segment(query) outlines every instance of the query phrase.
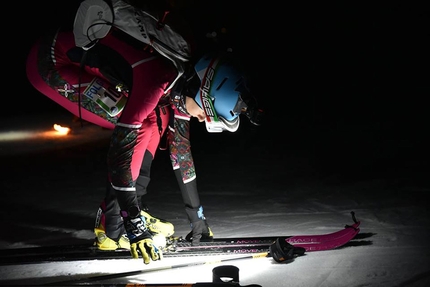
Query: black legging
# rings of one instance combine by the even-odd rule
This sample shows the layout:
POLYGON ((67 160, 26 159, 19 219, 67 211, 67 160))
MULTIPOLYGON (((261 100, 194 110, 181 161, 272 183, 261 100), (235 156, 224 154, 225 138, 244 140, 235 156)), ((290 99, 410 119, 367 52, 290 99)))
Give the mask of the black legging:
MULTIPOLYGON (((112 187, 110 183, 107 183, 106 194, 102 211, 106 217, 105 226, 106 234, 111 238, 115 240, 119 239, 124 232, 124 228, 122 218, 120 215, 120 208, 117 201, 116 191, 112 187)), ((174 171, 181 193, 185 207, 190 209, 197 210, 200 206, 200 200, 197 188, 196 179, 193 180, 187 183, 183 183, 181 173, 179 169, 174 171)), ((150 171, 153 158, 152 154, 146 150, 138 178, 136 182, 136 189, 138 201, 141 209, 145 210, 147 207, 143 202, 142 198, 147 192, 147 187, 150 181, 150 171)))

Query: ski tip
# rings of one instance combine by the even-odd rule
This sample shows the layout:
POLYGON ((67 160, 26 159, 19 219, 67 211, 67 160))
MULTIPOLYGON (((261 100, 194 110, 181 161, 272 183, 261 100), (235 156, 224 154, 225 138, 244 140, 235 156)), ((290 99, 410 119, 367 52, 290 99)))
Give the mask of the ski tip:
POLYGON ((361 222, 359 221, 356 222, 352 225, 345 225, 345 228, 351 228, 355 230, 358 230, 361 222))

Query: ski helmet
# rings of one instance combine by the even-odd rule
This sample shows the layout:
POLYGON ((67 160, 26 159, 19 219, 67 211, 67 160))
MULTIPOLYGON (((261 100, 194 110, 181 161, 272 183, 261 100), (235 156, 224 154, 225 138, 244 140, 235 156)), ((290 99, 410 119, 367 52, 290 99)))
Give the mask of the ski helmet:
POLYGON ((200 88, 196 95, 195 100, 199 106, 203 109, 206 115, 206 127, 209 132, 221 132, 225 130, 234 132, 238 129, 240 122, 239 114, 247 107, 242 98, 242 94, 247 93, 247 89, 245 79, 234 64, 231 58, 225 55, 218 56, 204 55, 197 63, 194 68, 200 80, 200 88))

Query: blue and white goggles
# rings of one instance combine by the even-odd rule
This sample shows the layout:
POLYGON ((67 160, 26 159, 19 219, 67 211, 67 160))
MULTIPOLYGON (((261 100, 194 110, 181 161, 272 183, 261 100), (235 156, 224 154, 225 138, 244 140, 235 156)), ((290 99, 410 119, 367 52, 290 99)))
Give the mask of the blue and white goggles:
POLYGON ((232 110, 229 111, 230 117, 226 118, 218 114, 214 106, 214 102, 208 94, 200 92, 199 100, 196 99, 198 103, 204 111, 206 116, 205 121, 206 128, 208 132, 215 133, 224 132, 222 131, 236 132, 240 124, 240 119, 239 115, 246 107, 245 103, 239 95, 237 102, 232 110))

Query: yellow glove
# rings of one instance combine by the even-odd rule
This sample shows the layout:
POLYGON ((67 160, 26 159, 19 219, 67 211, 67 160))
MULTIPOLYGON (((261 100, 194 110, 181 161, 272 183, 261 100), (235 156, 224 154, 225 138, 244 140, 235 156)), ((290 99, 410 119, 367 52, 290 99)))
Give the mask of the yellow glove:
POLYGON ((151 238, 145 238, 130 245, 131 249, 130 250, 132 257, 136 259, 139 258, 139 251, 142 256, 145 264, 149 264, 151 259, 154 261, 160 259, 159 251, 157 247, 153 244, 153 242, 151 238))
POLYGON ((142 256, 145 264, 149 264, 151 259, 155 261, 156 260, 160 259, 159 249, 153 244, 152 235, 147 228, 145 218, 139 214, 138 217, 132 218, 128 216, 124 218, 124 222, 127 235, 130 241, 130 250, 132 257, 136 259, 139 258, 139 252, 142 256))

